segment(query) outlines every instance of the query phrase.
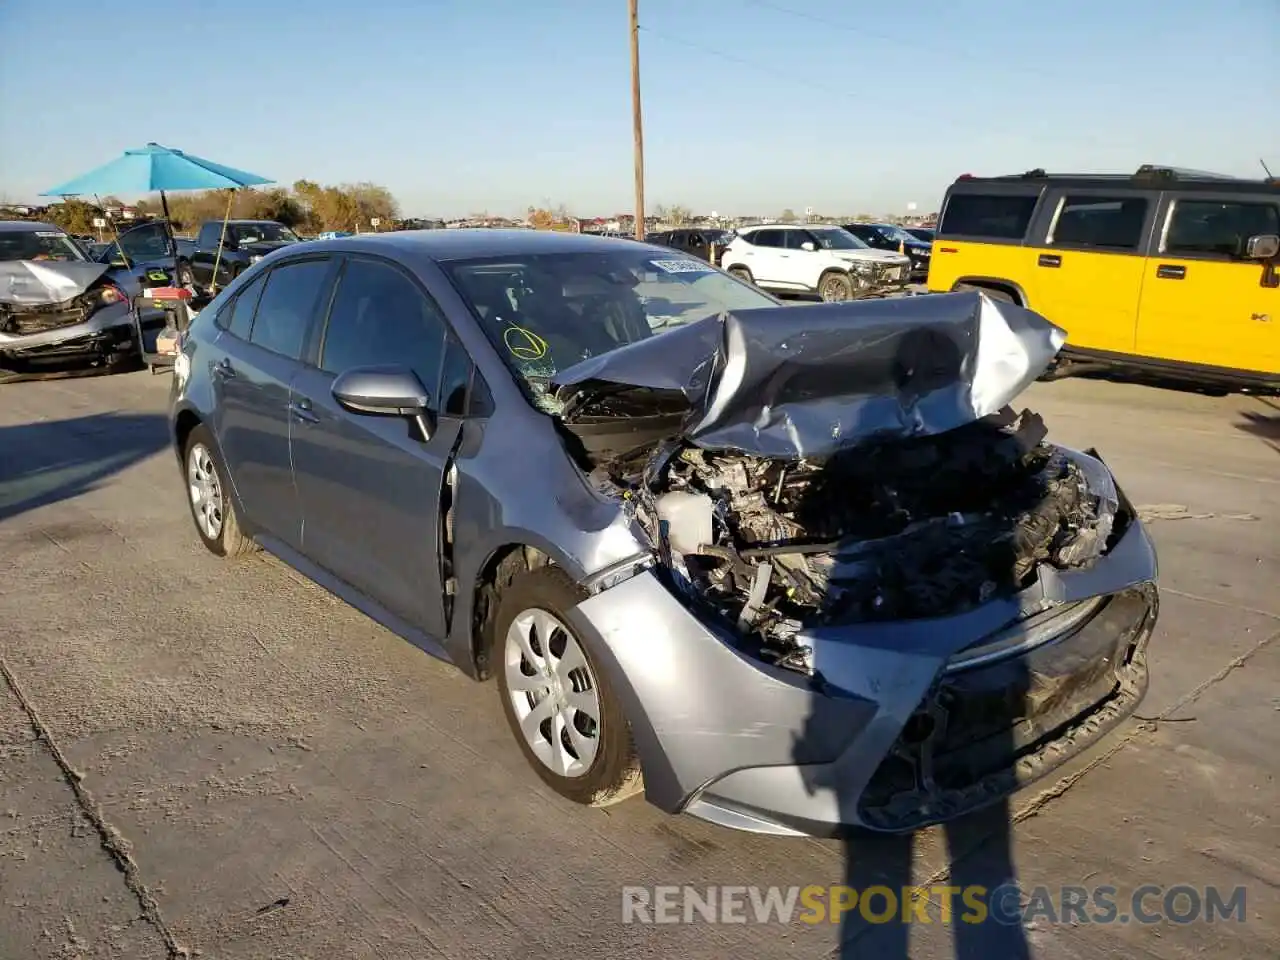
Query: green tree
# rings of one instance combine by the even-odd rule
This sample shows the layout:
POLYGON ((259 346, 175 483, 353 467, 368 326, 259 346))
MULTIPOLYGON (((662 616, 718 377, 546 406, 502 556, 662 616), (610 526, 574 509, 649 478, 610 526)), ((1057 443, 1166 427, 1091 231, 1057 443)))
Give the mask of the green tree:
POLYGON ((797 219, 796 215, 792 209, 786 208, 782 213, 779 219, 783 223, 794 223, 797 219))

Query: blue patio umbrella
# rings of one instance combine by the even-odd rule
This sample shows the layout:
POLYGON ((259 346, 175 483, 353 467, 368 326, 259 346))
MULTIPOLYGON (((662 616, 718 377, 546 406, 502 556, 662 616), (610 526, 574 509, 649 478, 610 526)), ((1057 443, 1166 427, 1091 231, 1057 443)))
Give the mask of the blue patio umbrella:
POLYGON ((166 191, 229 189, 273 183, 272 180, 153 143, 149 143, 144 147, 126 150, 122 156, 81 176, 45 191, 40 196, 66 196, 159 193, 167 224, 169 220, 166 191))
POLYGON ((175 149, 149 143, 144 147, 127 150, 122 156, 83 175, 44 192, 41 196, 62 196, 128 194, 189 190, 226 189, 274 183, 269 179, 194 156, 175 149))

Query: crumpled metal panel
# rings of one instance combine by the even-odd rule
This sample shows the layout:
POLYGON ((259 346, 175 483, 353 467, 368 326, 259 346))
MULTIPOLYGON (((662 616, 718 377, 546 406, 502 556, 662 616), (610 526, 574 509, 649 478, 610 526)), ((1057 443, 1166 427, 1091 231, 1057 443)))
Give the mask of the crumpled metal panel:
POLYGON ((65 302, 84 292, 110 269, 109 265, 83 261, 50 262, 19 260, 0 262, 0 303, 22 306, 41 305, 65 302))
POLYGON ((711 317, 576 364, 557 375, 553 387, 562 402, 594 389, 620 385, 681 393, 690 403, 682 434, 697 446, 782 458, 824 456, 871 440, 942 433, 999 411, 1045 371, 1067 338, 1065 331, 1037 314, 975 291, 951 294, 758 309, 711 317))

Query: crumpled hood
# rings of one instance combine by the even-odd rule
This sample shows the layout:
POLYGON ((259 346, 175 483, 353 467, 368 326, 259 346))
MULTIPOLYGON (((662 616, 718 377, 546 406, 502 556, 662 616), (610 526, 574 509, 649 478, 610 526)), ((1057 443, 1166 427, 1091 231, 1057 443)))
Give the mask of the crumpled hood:
POLYGON ((65 302, 84 292, 110 269, 109 265, 85 261, 40 261, 19 260, 0 262, 0 303, 16 305, 39 305, 65 302))
POLYGON ((1065 342, 1066 332, 1035 313, 974 291, 907 298, 762 308, 709 317, 582 362, 558 373, 551 387, 564 403, 599 392, 634 388, 681 394, 689 406, 680 434, 699 447, 783 458, 824 456, 876 439, 939 434, 999 411, 1041 375, 1065 342))

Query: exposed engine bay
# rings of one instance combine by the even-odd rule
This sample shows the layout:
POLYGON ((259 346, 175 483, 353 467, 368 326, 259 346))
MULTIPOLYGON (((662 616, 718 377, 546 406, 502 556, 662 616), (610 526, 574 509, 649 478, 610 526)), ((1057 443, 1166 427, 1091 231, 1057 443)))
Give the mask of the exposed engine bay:
POLYGON ((1046 428, 1038 415, 1007 408, 939 435, 869 443, 820 459, 779 459, 705 449, 677 440, 615 460, 607 467, 611 480, 625 488, 677 587, 689 600, 726 621, 768 661, 808 672, 808 651, 796 638, 802 628, 829 624, 933 618, 955 614, 1029 586, 1042 562, 1062 569, 1088 566, 1106 550, 1117 515, 1117 493, 1109 472, 1100 461, 1045 443, 1046 428))

